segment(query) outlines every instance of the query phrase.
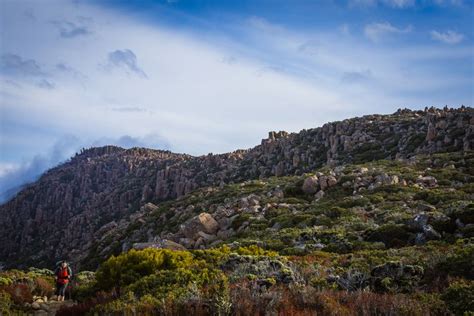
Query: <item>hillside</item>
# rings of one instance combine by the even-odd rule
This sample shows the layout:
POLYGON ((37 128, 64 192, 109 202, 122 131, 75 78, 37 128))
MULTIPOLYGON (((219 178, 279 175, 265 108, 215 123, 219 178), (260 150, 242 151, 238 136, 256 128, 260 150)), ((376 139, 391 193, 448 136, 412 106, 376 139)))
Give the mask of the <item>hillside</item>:
POLYGON ((391 115, 374 115, 326 124, 322 127, 291 134, 273 132, 255 148, 218 155, 194 156, 141 148, 125 149, 112 146, 83 150, 69 161, 49 171, 0 208, 0 248, 1 260, 7 267, 30 269, 0 271, 0 313, 30 312, 39 315, 125 314, 196 315, 460 315, 474 311, 474 150, 474 110, 465 107, 457 109, 400 110, 391 115), (50 269, 52 264, 63 257, 70 261, 77 274, 71 286, 73 300, 63 304, 51 302, 53 278, 50 269))
MULTIPOLYGON (((391 115, 373 115, 325 124, 321 127, 290 134, 283 132, 273 132, 256 147, 219 155, 193 156, 143 148, 124 149, 112 146, 84 150, 69 161, 48 171, 35 183, 23 190, 14 198, 0 207, 0 226, 5 228, 0 232, 0 261, 7 266, 49 266, 52 258, 67 257, 79 264, 96 253, 102 232, 119 225, 119 229, 126 225, 130 231, 130 219, 142 217, 143 207, 148 202, 160 205, 161 202, 187 196, 196 189, 208 187, 212 191, 216 186, 231 188, 225 184, 239 183, 257 179, 272 179, 277 182, 283 180, 282 176, 299 176, 325 166, 332 167, 381 160, 400 160, 422 154, 445 152, 469 153, 474 146, 473 108, 463 108, 456 109, 426 109, 422 111, 400 110, 391 115)), ((164 231, 172 231, 173 227, 183 222, 189 212, 183 212, 175 207, 176 213, 168 212, 174 226, 167 224, 164 231)), ((135 233, 141 241, 158 239, 159 230, 150 230, 146 238, 142 236, 144 228, 140 227, 135 233)), ((337 176, 333 168, 327 175, 337 176)), ((336 178, 339 186, 346 181, 336 178)), ((207 210, 196 208, 194 212, 207 210)))

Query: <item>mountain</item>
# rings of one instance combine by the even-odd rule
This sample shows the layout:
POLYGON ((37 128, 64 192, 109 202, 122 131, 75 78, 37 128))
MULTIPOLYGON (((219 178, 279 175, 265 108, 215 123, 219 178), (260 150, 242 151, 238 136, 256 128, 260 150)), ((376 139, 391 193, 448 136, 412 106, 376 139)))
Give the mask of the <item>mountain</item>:
MULTIPOLYGON (((308 217, 296 204, 306 208, 310 205, 330 206, 340 199, 347 202, 325 217, 339 218, 346 208, 370 205, 375 208, 380 202, 359 198, 359 188, 373 189, 383 185, 417 186, 437 191, 438 179, 425 170, 427 166, 441 173, 452 164, 456 171, 456 183, 442 184, 447 186, 458 185, 462 187, 472 180, 472 150, 474 146, 474 110, 468 106, 455 109, 428 108, 422 111, 400 110, 390 115, 370 115, 326 124, 321 127, 301 131, 297 133, 273 132, 256 147, 217 155, 194 156, 144 148, 125 149, 111 146, 83 150, 67 162, 48 171, 0 208, 0 260, 6 267, 47 266, 61 258, 68 258, 79 267, 93 267, 110 254, 117 254, 132 247, 146 247, 148 243, 164 243, 168 246, 197 248, 206 247, 227 241, 249 240, 253 234, 245 235, 245 228, 256 224, 263 231, 271 228, 278 237, 271 248, 292 248, 327 247, 329 242, 337 244, 329 234, 326 239, 316 236, 294 236, 298 243, 285 243, 285 236, 278 233, 285 228, 294 226, 302 228, 321 224, 325 221, 308 217), (281 212, 263 204, 263 196, 285 199, 281 212), (285 221, 265 219, 265 212, 276 212, 276 216, 287 216, 285 221), (395 166, 375 165, 361 166, 376 161, 394 161, 395 166), (363 171, 353 168, 369 168, 370 177, 363 171), (243 214, 228 209, 247 209, 243 214), (250 198, 241 194, 256 194, 250 198), (452 156, 441 156, 450 152, 452 156)), ((419 242, 440 234, 435 228, 430 236, 427 220, 415 229, 407 230, 400 243, 419 242)), ((362 234, 341 242, 384 242, 384 237, 368 237, 362 234)), ((472 192, 461 191, 459 198, 472 201, 472 192)), ((367 227, 365 234, 376 231, 378 226, 367 227)), ((468 203, 460 208, 460 214, 469 209, 468 203)), ((445 225, 452 225, 451 218, 445 218, 445 225)), ((410 212, 399 210, 399 216, 405 216, 410 212)), ((386 221, 390 220, 384 216, 375 215, 386 221)), ((448 231, 456 232, 452 226, 448 231)), ((378 199, 388 198, 382 195, 378 199)))

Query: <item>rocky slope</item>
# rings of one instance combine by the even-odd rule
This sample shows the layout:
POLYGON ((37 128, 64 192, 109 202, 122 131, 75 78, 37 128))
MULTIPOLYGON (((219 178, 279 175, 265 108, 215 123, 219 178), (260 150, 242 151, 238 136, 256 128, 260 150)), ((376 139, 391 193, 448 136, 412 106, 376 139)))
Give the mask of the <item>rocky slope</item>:
POLYGON ((206 249, 226 244, 232 247, 257 245, 284 255, 304 255, 316 250, 340 253, 350 253, 363 250, 380 250, 424 244, 433 240, 449 242, 458 239, 474 237, 474 152, 421 155, 408 159, 398 159, 394 161, 381 161, 332 167, 327 166, 301 176, 273 177, 220 187, 199 189, 178 200, 174 200, 156 205, 148 203, 126 220, 115 221, 103 227, 96 235, 93 251, 86 261, 93 266, 113 254, 124 252, 132 248, 206 249))
MULTIPOLYGON (((382 159, 401 159, 423 154, 446 152, 470 153, 474 147, 474 110, 463 107, 458 109, 426 109, 422 111, 400 110, 391 115, 373 115, 325 124, 321 127, 290 134, 284 132, 272 133, 257 147, 225 154, 194 157, 189 155, 139 148, 127 150, 112 146, 88 149, 78 154, 69 161, 48 171, 35 183, 21 191, 16 197, 0 207, 0 261, 9 266, 35 265, 48 266, 56 259, 67 257, 78 263, 90 262, 95 255, 115 253, 132 246, 132 242, 150 242, 169 234, 167 239, 188 247, 198 247, 206 241, 231 238, 231 235, 217 238, 222 223, 215 223, 206 216, 193 220, 198 229, 177 230, 178 226, 204 210, 189 208, 187 212, 171 207, 164 222, 166 229, 149 227, 145 213, 154 213, 157 208, 148 201, 163 207, 164 201, 178 198, 178 202, 199 188, 209 187, 210 192, 217 189, 211 187, 232 188, 233 184, 255 179, 266 179, 270 177, 299 176, 325 166, 332 167, 331 171, 307 180, 304 191, 317 195, 342 181, 333 167, 382 159), (115 238, 120 235, 124 243, 103 242, 105 237, 115 238), (132 238, 124 237, 122 230, 137 235, 132 238)), ((430 179, 420 172, 421 180, 414 180, 414 184, 429 185, 430 179)), ((394 182, 394 178, 385 179, 383 175, 377 183, 394 182)), ((279 195, 280 190, 275 187, 265 193, 279 195)), ((246 207, 258 207, 251 198, 246 207)), ((355 190, 365 185, 350 183, 355 190)), ((227 224, 239 229, 230 219, 227 224)))

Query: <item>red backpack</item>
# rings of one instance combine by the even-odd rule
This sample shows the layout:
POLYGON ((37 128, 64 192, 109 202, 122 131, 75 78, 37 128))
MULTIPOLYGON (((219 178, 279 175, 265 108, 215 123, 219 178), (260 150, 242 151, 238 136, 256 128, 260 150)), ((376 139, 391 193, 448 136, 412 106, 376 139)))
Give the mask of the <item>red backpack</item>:
POLYGON ((69 278, 68 267, 63 268, 61 267, 58 272, 57 276, 58 278, 58 282, 62 284, 65 284, 69 282, 69 278))

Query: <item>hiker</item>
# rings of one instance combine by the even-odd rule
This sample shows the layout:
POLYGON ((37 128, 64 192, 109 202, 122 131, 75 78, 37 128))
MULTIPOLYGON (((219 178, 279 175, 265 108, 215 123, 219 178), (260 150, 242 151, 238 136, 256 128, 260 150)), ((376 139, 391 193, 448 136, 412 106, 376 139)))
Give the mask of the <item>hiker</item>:
POLYGON ((59 265, 57 267, 55 271, 56 281, 56 285, 57 291, 56 289, 57 299, 59 301, 64 301, 66 289, 70 280, 72 276, 72 271, 67 262, 65 261, 61 261, 59 265))

